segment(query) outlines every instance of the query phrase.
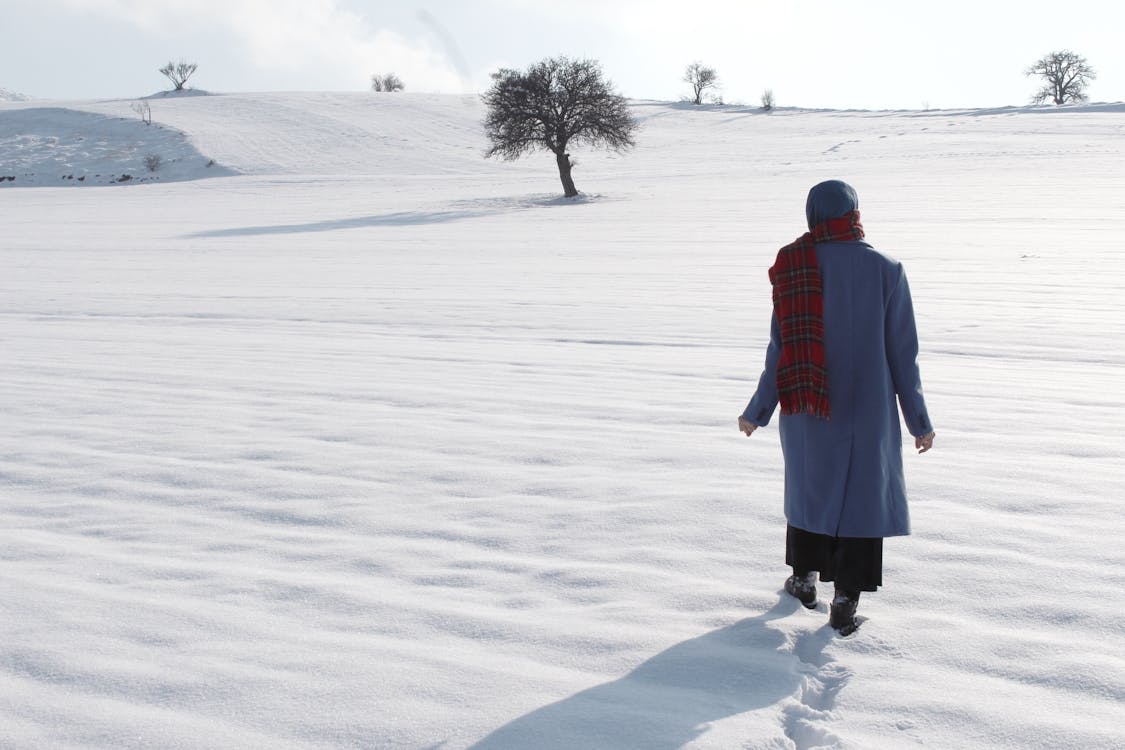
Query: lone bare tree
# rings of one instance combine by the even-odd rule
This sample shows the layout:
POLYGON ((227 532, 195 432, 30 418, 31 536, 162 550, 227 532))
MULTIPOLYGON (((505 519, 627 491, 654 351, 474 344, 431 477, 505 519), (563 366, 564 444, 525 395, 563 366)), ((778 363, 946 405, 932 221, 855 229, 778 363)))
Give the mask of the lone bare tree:
POLYGON ((718 88, 719 84, 718 74, 715 69, 704 66, 698 61, 687 66, 682 80, 692 86, 693 92, 693 104, 698 105, 702 104, 705 92, 710 89, 718 88))
POLYGON ((151 125, 152 117, 150 104, 147 101, 139 100, 134 102, 130 105, 132 110, 139 116, 144 124, 151 125))
POLYGON ((383 74, 373 74, 371 84, 372 90, 378 92, 395 92, 404 90, 404 83, 394 72, 383 74))
POLYGON ((197 64, 193 62, 189 63, 183 60, 176 62, 170 61, 163 67, 159 69, 159 72, 167 77, 174 85, 176 91, 183 90, 187 81, 197 69, 197 64))
POLYGON ((1033 102, 1037 104, 1050 100, 1057 105, 1068 103, 1078 103, 1087 101, 1086 89, 1090 81, 1096 78, 1095 71, 1082 56, 1068 50, 1050 52, 1025 71, 1027 76, 1037 76, 1043 79, 1044 85, 1033 97, 1033 102))
POLYGON ((531 65, 526 72, 503 68, 492 74, 493 85, 482 97, 487 109, 484 127, 490 146, 485 156, 513 160, 530 151, 541 149, 554 152, 565 196, 578 196, 571 174, 573 165, 568 150, 571 145, 582 144, 623 152, 634 146, 633 134, 639 125, 629 114, 625 98, 614 92, 609 81, 604 78, 597 62, 589 59, 573 60, 566 57, 552 57, 531 65))

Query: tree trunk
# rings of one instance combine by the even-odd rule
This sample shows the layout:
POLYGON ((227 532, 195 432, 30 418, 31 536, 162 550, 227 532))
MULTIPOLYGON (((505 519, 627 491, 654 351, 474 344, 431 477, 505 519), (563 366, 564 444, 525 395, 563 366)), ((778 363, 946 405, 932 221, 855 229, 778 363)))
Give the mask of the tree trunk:
POLYGON ((575 186, 571 176, 572 164, 569 157, 569 153, 557 153, 557 162, 560 174, 560 178, 564 188, 564 195, 567 197, 574 197, 579 194, 575 186))

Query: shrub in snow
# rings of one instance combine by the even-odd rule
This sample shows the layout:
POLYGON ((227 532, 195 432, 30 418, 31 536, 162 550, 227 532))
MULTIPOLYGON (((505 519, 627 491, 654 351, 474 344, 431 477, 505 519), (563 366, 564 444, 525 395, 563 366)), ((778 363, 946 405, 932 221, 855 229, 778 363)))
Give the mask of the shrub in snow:
POLYGON ((151 107, 147 101, 136 101, 131 104, 132 110, 137 113, 146 125, 150 125, 152 120, 151 117, 151 107))
POLYGON ((15 92, 4 88, 0 88, 0 102, 5 101, 10 101, 14 102, 27 101, 31 98, 26 95, 15 92))
POLYGON ((394 73, 389 73, 385 74, 374 74, 372 77, 372 90, 379 92, 394 92, 404 90, 404 84, 400 78, 394 73))
POLYGON ((144 164, 148 171, 154 173, 159 169, 162 164, 162 157, 158 154, 149 154, 144 157, 144 164))
POLYGON ((169 78, 177 91, 183 90, 187 81, 196 70, 197 64, 193 62, 189 63, 183 60, 176 62, 170 61, 163 67, 159 69, 159 72, 169 78))
POLYGON ((761 109, 767 111, 771 111, 775 105, 774 95, 772 89, 766 89, 761 96, 761 109))

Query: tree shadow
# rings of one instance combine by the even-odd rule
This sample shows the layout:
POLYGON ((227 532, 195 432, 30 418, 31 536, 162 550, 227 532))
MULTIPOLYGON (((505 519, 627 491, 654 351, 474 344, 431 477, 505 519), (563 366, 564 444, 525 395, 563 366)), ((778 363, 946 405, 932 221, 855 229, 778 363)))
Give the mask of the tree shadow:
POLYGON ((578 205, 602 199, 602 195, 581 193, 572 199, 554 194, 482 198, 450 202, 441 208, 433 210, 405 211, 358 217, 346 217, 337 219, 303 223, 241 227, 202 231, 185 235, 189 239, 310 233, 382 226, 416 226, 452 222, 523 210, 578 205))
POLYGON ((377 226, 404 226, 432 224, 457 221, 487 215, 492 212, 484 210, 439 210, 437 211, 415 211, 395 212, 378 215, 359 217, 351 217, 332 220, 295 224, 242 227, 196 232, 186 236, 189 238, 208 238, 310 233, 377 226))
POLYGON ((620 679, 582 691, 562 701, 535 710, 498 729, 471 746, 469 750, 514 750, 533 747, 539 750, 610 749, 676 750, 701 735, 710 723, 751 710, 770 706, 798 692, 802 679, 781 632, 768 626, 769 621, 791 614, 797 607, 795 600, 785 596, 767 612, 676 645, 651 658, 620 679))

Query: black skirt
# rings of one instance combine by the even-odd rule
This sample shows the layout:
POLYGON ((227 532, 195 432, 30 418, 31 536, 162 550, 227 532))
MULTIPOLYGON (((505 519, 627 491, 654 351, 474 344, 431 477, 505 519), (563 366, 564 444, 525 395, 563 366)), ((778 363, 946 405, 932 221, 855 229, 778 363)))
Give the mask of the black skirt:
POLYGON ((799 575, 814 571, 819 572, 820 581, 835 582, 836 588, 846 591, 875 591, 882 583, 882 538, 835 537, 811 532, 787 525, 786 538, 786 563, 799 575))

